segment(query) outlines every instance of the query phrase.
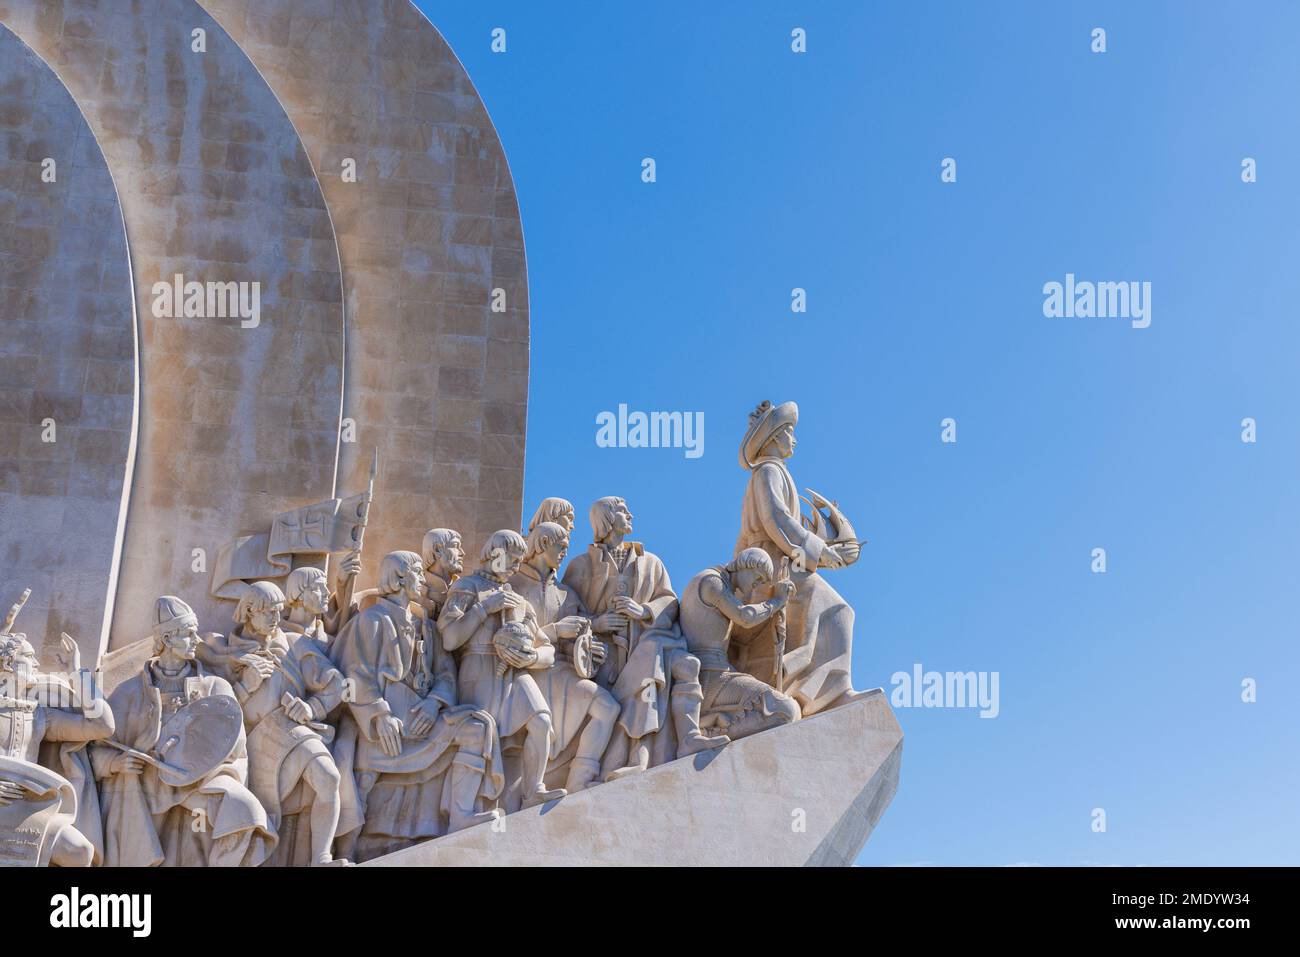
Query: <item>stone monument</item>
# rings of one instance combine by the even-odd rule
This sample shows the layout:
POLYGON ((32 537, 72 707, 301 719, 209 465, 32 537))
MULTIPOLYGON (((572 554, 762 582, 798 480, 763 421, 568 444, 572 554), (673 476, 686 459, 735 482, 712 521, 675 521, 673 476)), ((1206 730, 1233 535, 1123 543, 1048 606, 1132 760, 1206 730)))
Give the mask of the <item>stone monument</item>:
POLYGON ((681 581, 634 532, 627 501, 608 495, 590 505, 591 545, 569 556, 576 509, 566 498, 545 498, 522 529, 522 459, 528 368, 528 301, 518 206, 500 142, 464 70, 431 24, 407 2, 192 0, 0 0, 0 128, 11 147, 0 159, 0 202, 20 265, 0 271, 12 310, 0 330, 0 424, 14 451, 0 487, 8 588, 17 599, 0 635, 0 863, 29 865, 310 866, 437 864, 844 864, 852 861, 897 789, 902 736, 882 693, 852 688, 853 611, 827 579, 857 562, 863 542, 837 504, 796 484, 791 469, 799 407, 763 402, 750 414, 738 455, 748 475, 732 557, 681 581), (25 606, 31 638, 14 626, 25 606))

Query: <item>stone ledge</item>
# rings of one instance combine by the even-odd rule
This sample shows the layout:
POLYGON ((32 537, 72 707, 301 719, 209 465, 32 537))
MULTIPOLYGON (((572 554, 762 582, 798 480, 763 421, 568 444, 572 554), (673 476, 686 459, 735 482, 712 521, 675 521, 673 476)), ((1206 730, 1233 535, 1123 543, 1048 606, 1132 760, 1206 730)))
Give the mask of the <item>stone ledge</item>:
POLYGON ((843 866, 852 864, 898 788, 903 735, 882 690, 877 689, 847 706, 730 744, 723 749, 689 757, 507 817, 502 830, 482 825, 377 858, 362 866, 522 866, 641 865, 664 866, 843 866), (793 823, 802 810, 806 829, 796 830, 793 823))

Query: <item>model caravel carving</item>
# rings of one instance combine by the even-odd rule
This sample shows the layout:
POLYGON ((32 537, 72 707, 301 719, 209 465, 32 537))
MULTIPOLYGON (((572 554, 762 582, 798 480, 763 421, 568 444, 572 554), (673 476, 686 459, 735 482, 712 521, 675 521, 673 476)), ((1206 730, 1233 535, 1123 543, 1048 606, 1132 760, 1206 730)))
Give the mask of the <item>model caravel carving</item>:
MULTIPOLYGON (((589 508, 594 541, 561 572, 574 526, 574 506, 560 497, 543 500, 526 533, 502 529, 489 537, 470 572, 456 530, 432 528, 416 550, 385 554, 373 589, 355 587, 372 489, 356 499, 308 507, 274 520, 278 529, 308 514, 351 531, 330 583, 323 569, 303 563, 278 581, 242 579, 237 557, 219 564, 212 591, 239 593, 228 634, 200 634, 198 617, 183 599, 165 594, 155 602, 151 651, 141 668, 105 698, 66 635, 61 675, 41 672, 30 642, 13 628, 26 596, 9 612, 0 641, 0 861, 7 864, 110 865, 321 865, 369 859, 793 722, 858 698, 850 682, 853 612, 821 574, 856 562, 861 544, 837 505, 810 491, 811 518, 801 515, 799 491, 785 461, 794 453, 797 405, 763 403, 751 414, 739 461, 751 473, 732 560, 694 575, 679 596, 662 561, 633 535, 633 515, 623 498, 602 497, 589 508)), ((281 546, 276 554, 320 560, 323 554, 281 546)), ((337 527, 321 539, 337 546, 337 527)))

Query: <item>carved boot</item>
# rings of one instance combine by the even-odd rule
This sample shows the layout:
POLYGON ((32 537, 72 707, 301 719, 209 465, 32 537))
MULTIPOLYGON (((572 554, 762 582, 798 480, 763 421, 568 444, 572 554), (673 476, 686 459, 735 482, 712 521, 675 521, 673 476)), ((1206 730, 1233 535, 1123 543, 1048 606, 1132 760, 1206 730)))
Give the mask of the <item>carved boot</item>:
POLYGON ((564 797, 567 792, 564 788, 546 789, 544 782, 545 769, 548 760, 552 733, 549 713, 541 713, 529 721, 524 747, 522 774, 523 799, 520 807, 524 809, 564 797))
POLYGON ((493 820, 499 815, 495 809, 484 811, 478 810, 478 799, 486 764, 481 756, 461 751, 454 757, 449 774, 451 793, 448 833, 493 820))
POLYGON ((685 757, 701 751, 722 747, 731 740, 725 735, 712 736, 704 734, 700 727, 700 714, 702 703, 702 688, 699 682, 676 681, 673 686, 670 701, 677 738, 677 757, 685 757))
POLYGON ((595 783, 600 770, 600 761, 587 758, 575 757, 571 762, 565 784, 565 790, 570 793, 576 793, 595 783))
POLYGON ((548 789, 542 787, 537 789, 531 794, 524 797, 522 805, 524 809, 565 797, 567 793, 566 789, 562 788, 548 789))

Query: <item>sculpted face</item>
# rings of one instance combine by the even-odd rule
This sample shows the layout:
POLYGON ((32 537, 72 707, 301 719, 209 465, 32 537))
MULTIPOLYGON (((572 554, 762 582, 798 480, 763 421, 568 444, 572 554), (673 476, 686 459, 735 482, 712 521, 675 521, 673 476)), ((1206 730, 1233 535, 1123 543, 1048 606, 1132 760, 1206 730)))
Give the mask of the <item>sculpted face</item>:
POLYGON ((522 552, 509 551, 506 555, 505 563, 506 567, 505 576, 513 575, 518 572, 522 564, 524 556, 522 552))
POLYGON ((733 592, 743 603, 751 603, 754 599, 754 594, 757 588, 767 582, 767 577, 761 569, 741 569, 733 574, 732 580, 733 592))
POLYGON ((631 534, 633 527, 632 521, 633 517, 625 502, 621 502, 613 509, 612 524, 612 529, 616 532, 626 535, 631 534))
POLYGON ((407 569, 403 582, 403 594, 408 602, 417 602, 423 599, 425 595, 425 575, 420 563, 412 563, 407 569))
POLYGON ((12 673, 20 681, 25 681, 35 673, 38 667, 38 661, 32 646, 22 635, 13 635, 4 637, 5 647, 5 656, 0 660, 1 670, 12 673))
POLYGON ((196 626, 192 625, 164 634, 163 645, 173 655, 182 659, 189 660, 193 659, 200 641, 196 626))
POLYGON ((270 635, 279 625, 283 608, 282 603, 276 603, 263 610, 252 612, 249 619, 249 627, 255 633, 262 636, 270 635))
POLYGON ((436 553, 434 566, 431 570, 437 572, 445 577, 458 576, 463 572, 465 555, 461 540, 458 535, 436 553))
POLYGON ((779 429, 769 440, 765 448, 766 453, 787 459, 793 455, 796 445, 796 440, 793 426, 786 425, 779 429))
POLYGON ((550 543, 542 552, 546 564, 552 571, 559 568, 567 554, 570 543, 568 533, 550 543))
POLYGON ((561 525, 570 533, 575 529, 575 518, 573 510, 565 510, 557 515, 553 520, 557 524, 561 525))
POLYGON ((324 574, 316 578, 314 577, 311 584, 301 593, 300 600, 303 608, 309 613, 315 616, 324 616, 328 611, 330 593, 324 574))

